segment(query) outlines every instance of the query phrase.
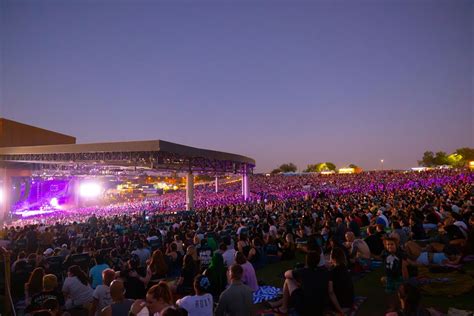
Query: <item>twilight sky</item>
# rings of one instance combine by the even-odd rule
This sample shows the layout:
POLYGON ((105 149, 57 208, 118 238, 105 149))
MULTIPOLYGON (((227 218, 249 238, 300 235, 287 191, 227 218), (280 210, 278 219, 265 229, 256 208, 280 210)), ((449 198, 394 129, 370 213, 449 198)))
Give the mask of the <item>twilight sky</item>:
POLYGON ((309 163, 331 161, 340 166, 354 163, 366 169, 380 168, 380 159, 384 159, 384 168, 406 168, 414 166, 425 150, 443 150, 449 152, 463 146, 474 146, 474 2, 470 0, 400 0, 334 1, 222 0, 211 1, 77 0, 0 0, 0 116, 76 136, 79 142, 161 139, 193 146, 244 154, 257 160, 257 172, 268 171, 284 162, 295 162, 301 170, 309 163))

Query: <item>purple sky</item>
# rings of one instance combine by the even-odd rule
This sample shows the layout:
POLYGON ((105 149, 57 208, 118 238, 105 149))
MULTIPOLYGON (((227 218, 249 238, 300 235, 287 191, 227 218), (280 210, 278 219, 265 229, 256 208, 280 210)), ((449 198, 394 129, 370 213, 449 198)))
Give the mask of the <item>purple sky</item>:
POLYGON ((384 168, 406 168, 414 166, 425 150, 443 150, 449 152, 463 146, 474 146, 473 83, 474 2, 469 0, 348 1, 279 1, 275 0, 203 1, 37 0, 0 0, 1 67, 0 72, 0 116, 76 136, 80 142, 162 139, 193 146, 244 154, 257 160, 257 172, 267 171, 284 162, 295 162, 301 170, 309 163, 331 161, 340 166, 355 163, 367 169, 380 168, 380 159, 385 159, 384 168))

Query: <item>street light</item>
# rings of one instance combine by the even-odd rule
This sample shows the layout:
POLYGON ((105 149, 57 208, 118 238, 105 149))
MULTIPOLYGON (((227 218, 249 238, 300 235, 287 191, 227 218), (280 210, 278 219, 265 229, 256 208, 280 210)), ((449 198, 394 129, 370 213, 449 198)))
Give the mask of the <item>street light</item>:
POLYGON ((381 170, 383 171, 384 170, 383 166, 384 160, 382 159, 380 160, 381 164, 381 170))

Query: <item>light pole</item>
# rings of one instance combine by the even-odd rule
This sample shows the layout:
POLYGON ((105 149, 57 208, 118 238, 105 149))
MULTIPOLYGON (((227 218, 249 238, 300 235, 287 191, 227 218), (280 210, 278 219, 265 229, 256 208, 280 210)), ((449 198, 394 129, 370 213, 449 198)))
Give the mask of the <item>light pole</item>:
POLYGON ((384 170, 383 166, 384 160, 382 159, 380 160, 381 164, 381 170, 383 171, 384 170))

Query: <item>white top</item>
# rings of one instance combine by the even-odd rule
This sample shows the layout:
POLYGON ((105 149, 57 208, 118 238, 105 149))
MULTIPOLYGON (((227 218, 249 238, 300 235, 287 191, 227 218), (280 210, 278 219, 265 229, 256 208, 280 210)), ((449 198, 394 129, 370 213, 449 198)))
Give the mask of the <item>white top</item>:
POLYGON ((95 315, 99 316, 102 309, 109 305, 110 305, 114 302, 113 301, 110 294, 110 289, 109 287, 102 284, 97 286, 93 293, 93 298, 97 300, 98 300, 97 308, 96 311, 95 315))
POLYGON ((92 288, 88 285, 83 285, 78 278, 74 276, 75 277, 67 277, 64 282, 62 290, 64 292, 70 297, 72 306, 76 306, 86 304, 91 302, 93 297, 93 292, 92 288))
POLYGON ((137 249, 131 252, 131 254, 136 254, 140 259, 140 266, 146 266, 146 262, 150 257, 151 255, 149 250, 145 248, 141 248, 143 249, 137 249))
MULTIPOLYGON (((147 307, 146 306, 135 316, 150 316, 150 314, 147 307)), ((153 316, 160 316, 160 312, 156 312, 156 313, 153 314, 153 316)), ((167 308, 164 308, 161 312, 163 312, 170 307, 165 307, 167 308)))
POLYGON ((222 254, 224 262, 227 267, 229 267, 235 263, 235 256, 236 250, 232 248, 228 249, 222 254))
POLYGON ((160 239, 155 235, 153 236, 151 236, 147 238, 147 241, 150 241, 148 242, 160 239))
POLYGON ((322 267, 326 265, 326 259, 322 249, 321 248, 320 261, 318 265, 318 267, 322 267))
POLYGON ((200 296, 196 295, 192 296, 185 296, 184 298, 177 300, 176 304, 180 307, 184 309, 188 312, 188 316, 213 316, 213 298, 211 294, 207 293, 200 296))
POLYGON ((274 236, 276 236, 278 232, 276 227, 275 225, 271 225, 269 228, 269 233, 274 236))
MULTIPOLYGON (((147 307, 145 307, 135 316, 148 316, 150 315, 148 310, 147 307)), ((160 316, 160 313, 158 312, 156 313, 154 313, 153 316, 160 316)))

